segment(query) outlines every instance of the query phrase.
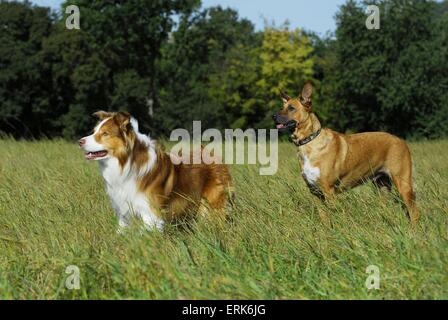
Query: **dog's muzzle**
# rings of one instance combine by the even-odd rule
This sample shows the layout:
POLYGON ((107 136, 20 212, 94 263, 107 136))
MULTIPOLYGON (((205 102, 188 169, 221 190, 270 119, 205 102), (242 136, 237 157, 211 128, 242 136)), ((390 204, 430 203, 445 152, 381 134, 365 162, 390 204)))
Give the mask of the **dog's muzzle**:
POLYGON ((274 120, 276 124, 276 128, 278 129, 280 133, 286 133, 284 132, 292 133, 295 131, 297 124, 298 123, 294 120, 288 120, 286 117, 276 114, 274 115, 273 116, 273 120, 274 120))

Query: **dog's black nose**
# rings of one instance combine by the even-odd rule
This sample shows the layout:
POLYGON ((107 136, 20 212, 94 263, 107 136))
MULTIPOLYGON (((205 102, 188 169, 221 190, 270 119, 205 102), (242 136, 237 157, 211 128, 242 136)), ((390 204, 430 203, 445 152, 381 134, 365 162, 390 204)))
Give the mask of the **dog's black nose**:
POLYGON ((275 113, 272 117, 274 121, 277 121, 278 117, 277 113, 276 115, 275 113))

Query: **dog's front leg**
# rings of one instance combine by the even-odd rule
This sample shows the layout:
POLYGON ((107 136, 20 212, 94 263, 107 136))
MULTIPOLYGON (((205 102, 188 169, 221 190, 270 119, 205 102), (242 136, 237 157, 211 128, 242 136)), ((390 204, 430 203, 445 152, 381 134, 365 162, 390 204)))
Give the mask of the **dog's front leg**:
POLYGON ((327 212, 332 211, 334 211, 334 202, 335 190, 334 186, 332 186, 328 184, 323 183, 322 185, 321 183, 321 192, 322 196, 320 198, 323 205, 319 206, 318 209, 319 216, 321 220, 327 227, 331 228, 332 226, 331 219, 331 215, 327 212))
POLYGON ((125 217, 120 215, 118 218, 119 219, 118 222, 119 225, 116 231, 118 235, 119 234, 123 234, 125 230, 128 226, 128 221, 125 217))
POLYGON ((151 214, 142 214, 141 217, 144 224, 145 229, 148 231, 158 230, 159 231, 163 231, 164 223, 164 221, 163 220, 158 218, 151 214))
POLYGON ((321 189, 323 193, 325 200, 326 201, 330 202, 333 201, 335 194, 335 188, 334 186, 327 183, 321 183, 321 189))

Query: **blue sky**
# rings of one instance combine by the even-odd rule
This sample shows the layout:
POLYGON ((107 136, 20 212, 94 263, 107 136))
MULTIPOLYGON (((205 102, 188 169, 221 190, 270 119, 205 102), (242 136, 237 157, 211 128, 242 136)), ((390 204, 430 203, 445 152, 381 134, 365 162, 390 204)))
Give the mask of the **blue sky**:
MULTIPOLYGON (((256 25, 257 29, 262 29, 264 25, 264 20, 273 21, 278 25, 282 24, 285 20, 289 20, 291 27, 300 27, 323 34, 329 30, 334 32, 335 28, 334 14, 338 11, 338 7, 346 1, 344 0, 202 0, 204 7, 220 5, 224 7, 230 7, 236 9, 242 17, 248 18, 256 25)), ((33 0, 32 2, 39 5, 49 6, 53 8, 58 9, 63 0, 33 0)))

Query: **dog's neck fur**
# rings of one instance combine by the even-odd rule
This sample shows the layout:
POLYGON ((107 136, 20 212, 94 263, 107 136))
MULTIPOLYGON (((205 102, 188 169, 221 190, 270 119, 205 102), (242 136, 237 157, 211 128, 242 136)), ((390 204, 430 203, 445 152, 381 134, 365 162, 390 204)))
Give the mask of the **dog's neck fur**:
POLYGON ((310 114, 309 112, 309 117, 302 123, 298 124, 298 125, 295 131, 292 135, 291 139, 295 142, 297 142, 304 139, 308 137, 322 128, 319 120, 315 114, 311 112, 310 114))
POLYGON ((138 131, 138 123, 133 119, 132 119, 134 130, 132 138, 129 142, 128 148, 128 152, 120 158, 111 157, 104 160, 100 161, 100 167, 103 177, 106 181, 109 184, 121 182, 128 179, 140 179, 149 174, 154 168, 157 161, 156 142, 146 135, 142 134, 138 131))

